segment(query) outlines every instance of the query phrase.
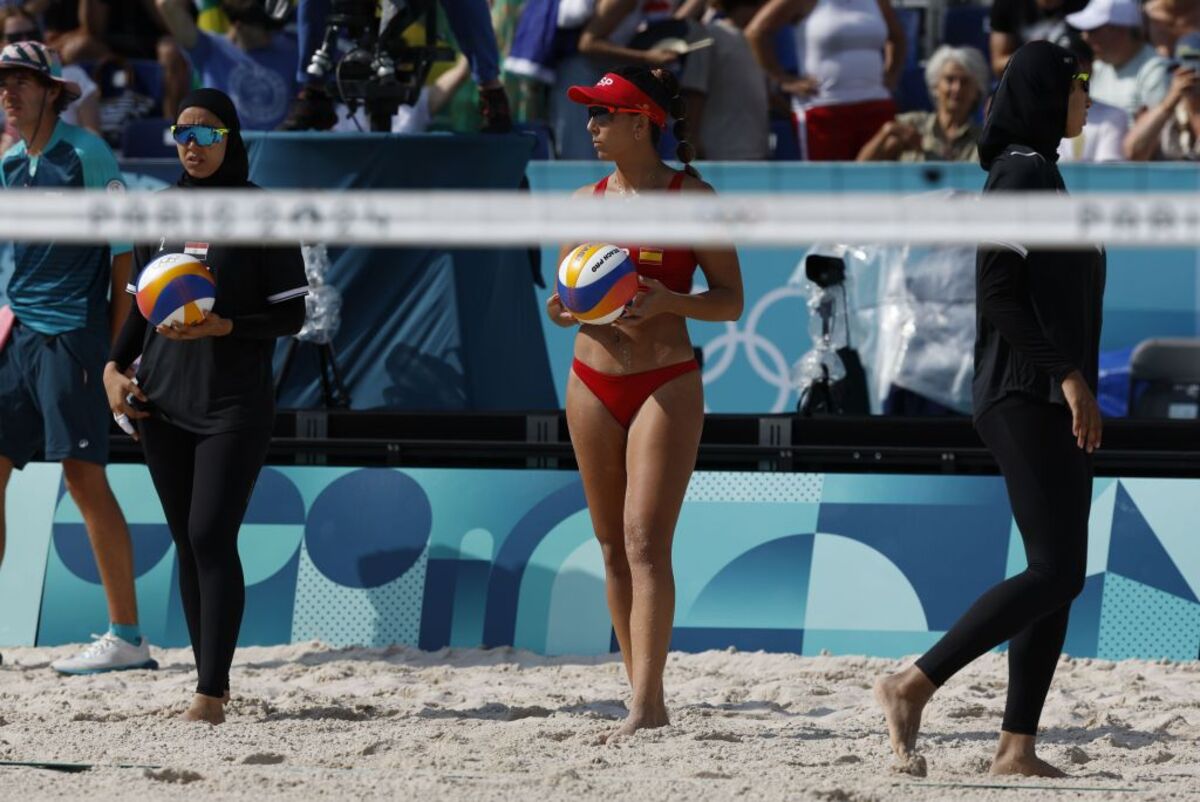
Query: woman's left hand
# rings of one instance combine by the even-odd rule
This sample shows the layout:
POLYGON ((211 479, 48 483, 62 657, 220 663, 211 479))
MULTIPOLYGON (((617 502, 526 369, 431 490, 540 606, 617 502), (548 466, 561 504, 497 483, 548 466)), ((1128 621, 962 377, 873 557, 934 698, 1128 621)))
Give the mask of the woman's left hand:
POLYGON ((220 337, 229 335, 233 327, 232 321, 223 318, 214 312, 207 312, 201 322, 190 325, 176 323, 156 326, 156 332, 167 339, 179 341, 194 340, 210 337, 220 337))
POLYGON ((658 315, 672 312, 672 302, 675 294, 659 281, 655 279, 639 275, 639 291, 630 304, 625 314, 615 322, 620 325, 637 325, 643 321, 658 315))

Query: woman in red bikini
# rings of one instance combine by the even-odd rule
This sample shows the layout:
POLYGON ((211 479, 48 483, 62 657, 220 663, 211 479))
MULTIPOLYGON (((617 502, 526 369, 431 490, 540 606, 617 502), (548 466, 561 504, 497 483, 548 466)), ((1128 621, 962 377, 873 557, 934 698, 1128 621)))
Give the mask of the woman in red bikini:
MULTIPOLYGON (((674 529, 695 462, 703 422, 704 406, 701 377, 685 320, 736 321, 744 305, 738 257, 732 248, 674 249, 628 245, 639 274, 641 290, 623 317, 609 326, 582 325, 575 342, 575 358, 567 390, 566 409, 570 433, 593 524, 605 561, 608 605, 632 691, 628 717, 616 735, 669 724, 662 679, 672 632, 675 592, 671 558, 674 529), (691 295, 693 274, 700 267, 710 289, 691 295)), ((666 70, 635 66, 604 75, 594 87, 571 87, 568 98, 589 107, 589 128, 599 159, 615 162, 615 171, 596 185, 583 187, 576 194, 614 198, 658 191, 713 192, 689 163, 695 153, 685 138, 682 103, 674 76, 666 70), (677 156, 686 169, 678 173, 660 160, 656 147, 670 111, 676 119, 677 156)), ((577 323, 555 294, 548 302, 547 313, 556 324, 567 328, 577 323)), ((575 246, 564 246, 560 260, 575 246)))

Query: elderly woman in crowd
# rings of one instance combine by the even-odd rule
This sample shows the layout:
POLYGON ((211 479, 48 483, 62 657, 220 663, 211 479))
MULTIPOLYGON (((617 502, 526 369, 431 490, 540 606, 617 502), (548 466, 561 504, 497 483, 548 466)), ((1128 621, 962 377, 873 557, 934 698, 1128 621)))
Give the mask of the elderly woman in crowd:
POLYGON ((942 46, 929 59, 926 69, 926 80, 936 111, 917 111, 901 114, 881 127, 875 135, 857 154, 858 161, 974 161, 978 159, 977 144, 981 131, 976 115, 985 97, 991 74, 983 55, 975 48, 942 46))

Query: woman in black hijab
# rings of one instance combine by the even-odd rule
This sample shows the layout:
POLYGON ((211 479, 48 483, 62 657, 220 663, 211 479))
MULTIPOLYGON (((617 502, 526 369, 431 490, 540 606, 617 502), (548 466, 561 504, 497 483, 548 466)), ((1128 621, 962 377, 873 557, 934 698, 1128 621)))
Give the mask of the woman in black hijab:
MULTIPOLYGON (((1061 771, 1035 756, 1038 720, 1064 643, 1071 601, 1084 589, 1092 482, 1091 454, 1101 443, 1101 418, 1095 398, 1105 265, 1104 250, 1094 247, 1078 250, 1032 250, 1016 243, 991 243, 979 248, 977 258, 977 336, 975 350, 974 415, 977 432, 1000 466, 1026 552, 1028 568, 988 590, 916 664, 875 684, 876 697, 884 710, 899 768, 923 775, 925 762, 914 750, 922 709, 937 689, 978 656, 1008 641, 1009 687, 1002 732, 990 773, 1063 777, 1061 771)), ((1079 73, 1076 60, 1067 50, 1044 41, 1023 45, 1011 59, 995 95, 979 147, 982 167, 989 172, 985 192, 1066 191, 1056 164, 1059 141, 1079 134, 1088 116, 1087 75, 1079 73)))
MULTIPOLYGON (((189 254, 204 264, 216 280, 214 308, 197 324, 150 327, 135 304, 115 344, 104 374, 112 412, 135 420, 150 471, 176 545, 181 596, 200 679, 185 720, 222 724, 229 699, 229 674, 244 610, 245 590, 236 537, 264 460, 274 420, 272 360, 276 338, 295 334, 304 323, 307 280, 299 247, 228 246, 215 242, 163 242, 157 249, 135 248, 135 265, 138 271, 163 254, 189 254), (140 355, 135 379, 126 374, 140 355)), ((177 191, 213 189, 257 189, 248 179, 249 165, 236 111, 230 99, 218 90, 200 89, 184 99, 173 133, 183 170, 177 191)), ((126 289, 136 293, 136 280, 126 289)))

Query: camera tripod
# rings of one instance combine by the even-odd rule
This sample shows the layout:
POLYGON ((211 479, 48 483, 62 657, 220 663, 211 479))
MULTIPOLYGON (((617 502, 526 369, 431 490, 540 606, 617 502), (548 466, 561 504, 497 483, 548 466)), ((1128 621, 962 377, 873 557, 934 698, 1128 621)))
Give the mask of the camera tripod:
POLYGON ((349 108, 352 114, 365 107, 371 131, 390 131, 392 119, 401 104, 414 105, 435 61, 452 61, 456 55, 451 49, 437 46, 438 13, 436 0, 333 0, 323 40, 307 68, 308 75, 320 79, 333 78, 333 94, 349 108), (416 22, 424 22, 424 44, 412 46, 403 39, 403 32, 416 22), (350 51, 337 61, 337 43, 342 36, 354 43, 350 51))

